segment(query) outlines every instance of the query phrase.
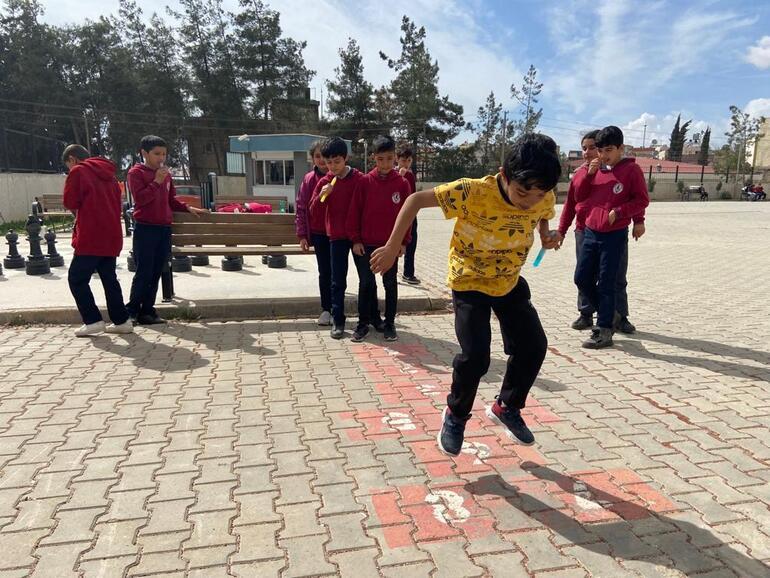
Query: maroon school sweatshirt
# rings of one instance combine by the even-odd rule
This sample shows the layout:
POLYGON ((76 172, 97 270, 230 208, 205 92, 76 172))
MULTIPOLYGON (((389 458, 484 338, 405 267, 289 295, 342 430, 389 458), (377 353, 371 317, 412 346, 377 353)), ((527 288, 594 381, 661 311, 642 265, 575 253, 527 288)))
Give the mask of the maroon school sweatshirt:
MULTIPOLYGON (((394 169, 385 175, 380 175, 376 167, 360 179, 358 186, 355 191, 348 211, 346 228, 348 238, 354 243, 361 243, 367 246, 381 247, 387 243, 399 212, 411 191, 410 183, 394 169)), ((401 244, 408 245, 411 239, 411 227, 401 244)))
POLYGON ((320 190, 334 178, 333 174, 329 172, 319 180, 314 189, 311 204, 311 223, 316 213, 326 208, 325 223, 326 233, 331 241, 347 239, 346 226, 347 213, 356 187, 363 174, 355 168, 351 168, 347 175, 343 178, 338 178, 332 190, 323 203, 320 202, 320 190))
POLYGON ((172 212, 187 212, 187 204, 176 199, 176 193, 170 173, 163 182, 159 184, 154 181, 156 170, 151 168, 144 164, 136 164, 129 170, 127 178, 129 188, 134 200, 134 218, 137 223, 170 226, 172 222, 172 212))

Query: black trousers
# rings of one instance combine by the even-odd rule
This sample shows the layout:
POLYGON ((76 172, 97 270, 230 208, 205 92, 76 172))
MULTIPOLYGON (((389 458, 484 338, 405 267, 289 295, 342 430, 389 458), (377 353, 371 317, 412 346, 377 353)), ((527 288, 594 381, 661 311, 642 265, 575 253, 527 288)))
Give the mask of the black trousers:
POLYGON ((520 277, 516 287, 503 297, 493 297, 477 291, 453 291, 453 301, 455 313, 455 329, 461 352, 454 357, 451 391, 447 398, 447 404, 454 415, 464 417, 470 414, 481 378, 487 373, 490 363, 491 331, 491 311, 498 317, 505 352, 509 357, 499 396, 501 403, 512 408, 522 409, 525 405, 527 396, 540 370, 547 351, 547 339, 537 313, 530 300, 530 289, 524 278, 520 277))
POLYGON ((95 273, 99 275, 105 294, 110 319, 116 326, 125 323, 129 317, 124 304, 121 287, 116 276, 116 257, 75 255, 72 260, 68 274, 69 287, 84 323, 91 324, 103 320, 90 287, 91 276, 95 273))
POLYGON ((136 223, 133 238, 133 254, 137 269, 133 279, 129 301, 126 307, 130 316, 135 318, 139 315, 155 315, 156 311, 154 307, 159 283, 162 271, 169 258, 171 249, 171 227, 167 226, 136 223))
MULTIPOLYGON (((370 267, 370 259, 373 252, 377 247, 367 245, 363 256, 354 255, 354 261, 358 272, 359 280, 358 303, 359 324, 365 325, 371 323, 374 317, 379 317, 376 278, 370 267)), ((385 291, 385 323, 393 324, 397 313, 398 287, 397 279, 398 263, 396 262, 383 276, 383 284, 385 291)))
POLYGON ((404 263, 403 274, 407 277, 411 277, 415 275, 414 259, 417 245, 418 233, 418 223, 415 217, 412 228, 412 234, 410 243, 406 247, 404 258, 404 263))
POLYGON ((321 306, 322 311, 327 311, 331 312, 331 281, 332 277, 331 266, 331 262, 330 241, 328 235, 311 233, 311 242, 314 249, 317 262, 319 276, 318 277, 321 306))

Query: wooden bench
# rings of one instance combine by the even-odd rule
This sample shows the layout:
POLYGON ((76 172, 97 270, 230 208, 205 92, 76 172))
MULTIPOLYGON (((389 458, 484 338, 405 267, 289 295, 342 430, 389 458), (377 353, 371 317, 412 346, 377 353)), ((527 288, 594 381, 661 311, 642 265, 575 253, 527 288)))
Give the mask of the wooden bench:
POLYGON ((313 253, 303 251, 299 245, 295 229, 295 215, 290 213, 273 213, 263 214, 241 213, 215 213, 203 214, 198 217, 188 213, 175 213, 172 228, 172 258, 224 255, 223 270, 241 270, 243 255, 255 255, 267 257, 284 256, 270 265, 278 267, 285 263, 285 255, 305 255, 313 253), (240 267, 235 263, 236 259, 240 261, 240 267))
POLYGON ((291 212, 287 196, 244 196, 222 195, 217 195, 214 199, 214 205, 224 205, 236 203, 242 204, 251 202, 265 204, 269 204, 274 212, 280 211, 281 200, 283 202, 286 213, 291 212))

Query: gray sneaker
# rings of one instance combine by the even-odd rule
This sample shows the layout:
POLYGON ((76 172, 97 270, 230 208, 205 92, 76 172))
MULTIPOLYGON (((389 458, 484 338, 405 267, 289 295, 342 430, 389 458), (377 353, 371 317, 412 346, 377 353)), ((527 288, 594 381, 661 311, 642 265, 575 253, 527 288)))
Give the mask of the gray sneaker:
POLYGON ((328 311, 323 311, 319 317, 317 323, 320 326, 331 326, 332 322, 331 313, 328 311))
POLYGON ((584 342, 581 347, 591 349, 599 349, 613 346, 612 334, 613 334, 612 329, 606 328, 594 328, 589 339, 584 342))

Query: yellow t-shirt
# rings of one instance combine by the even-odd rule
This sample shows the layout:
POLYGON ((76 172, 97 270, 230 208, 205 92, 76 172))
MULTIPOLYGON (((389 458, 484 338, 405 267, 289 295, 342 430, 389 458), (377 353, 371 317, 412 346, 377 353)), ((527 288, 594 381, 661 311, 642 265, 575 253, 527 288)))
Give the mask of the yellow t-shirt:
POLYGON ((522 266, 534 241, 534 232, 540 219, 549 220, 555 216, 555 196, 553 191, 548 192, 542 201, 529 210, 523 210, 511 205, 503 199, 495 176, 491 175, 480 179, 462 179, 435 187, 434 193, 446 219, 457 219, 450 244, 448 275, 447 283, 451 289, 458 291, 477 291, 493 296, 503 296, 510 292, 517 284, 522 266))

